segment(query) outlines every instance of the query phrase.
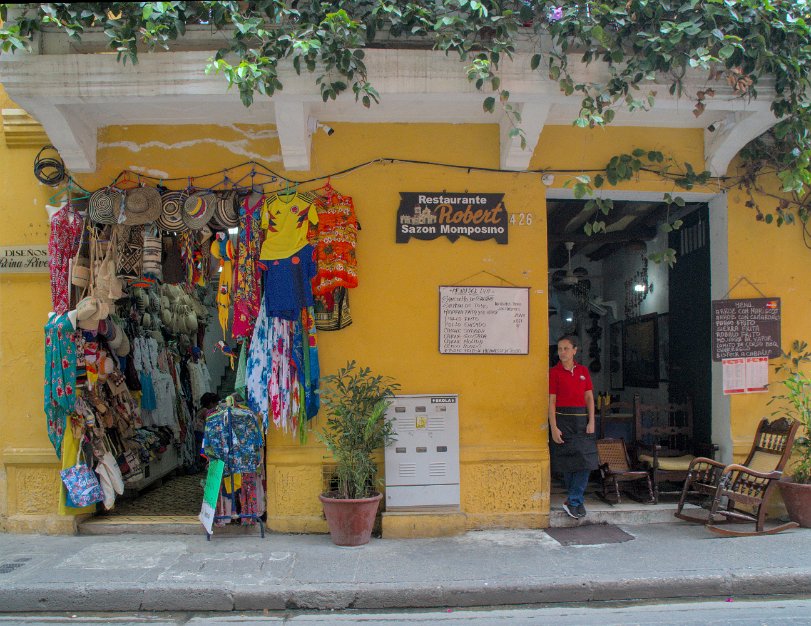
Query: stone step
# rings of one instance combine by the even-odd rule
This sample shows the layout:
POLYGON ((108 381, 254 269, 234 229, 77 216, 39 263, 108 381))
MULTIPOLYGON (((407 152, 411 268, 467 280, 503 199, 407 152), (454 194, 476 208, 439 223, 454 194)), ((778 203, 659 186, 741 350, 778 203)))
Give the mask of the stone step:
MULTIPOLYGON (((197 517, 193 516, 134 516, 125 516, 95 517, 82 522, 78 526, 78 535, 116 535, 127 534, 150 535, 196 535, 205 536, 205 531, 197 517)), ((259 536, 260 532, 259 526, 244 526, 236 524, 230 524, 224 527, 215 527, 212 534, 217 537, 232 537, 250 535, 259 536)))
MULTIPOLYGON (((612 506, 601 501, 586 500, 585 504, 588 514, 586 518, 580 519, 573 519, 562 509, 562 499, 553 498, 550 514, 550 527, 572 527, 587 524, 597 524, 606 523, 622 525, 638 525, 656 523, 672 523, 678 521, 674 516, 676 509, 676 502, 660 503, 656 505, 642 504, 633 501, 612 506)), ((699 510, 700 507, 687 504, 685 510, 699 510)))

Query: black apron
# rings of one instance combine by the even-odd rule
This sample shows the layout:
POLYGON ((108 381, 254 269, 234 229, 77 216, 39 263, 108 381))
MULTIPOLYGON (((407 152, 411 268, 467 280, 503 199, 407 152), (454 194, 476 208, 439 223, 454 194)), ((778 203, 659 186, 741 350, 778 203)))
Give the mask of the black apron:
POLYGON ((572 472, 586 470, 596 470, 599 464, 596 443, 596 434, 586 434, 588 419, 587 409, 583 407, 556 407, 556 419, 557 427, 562 433, 563 444, 557 444, 552 439, 550 430, 550 451, 552 471, 557 472, 572 472))

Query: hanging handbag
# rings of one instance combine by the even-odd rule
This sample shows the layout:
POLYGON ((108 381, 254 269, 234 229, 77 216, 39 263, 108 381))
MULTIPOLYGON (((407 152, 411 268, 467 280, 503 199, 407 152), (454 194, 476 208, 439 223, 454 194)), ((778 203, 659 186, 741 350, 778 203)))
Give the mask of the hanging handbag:
POLYGON ((69 262, 69 269, 71 284, 77 287, 84 289, 88 287, 90 280, 90 260, 84 249, 85 235, 89 227, 85 224, 82 228, 79 245, 76 254, 69 262))
POLYGON ((119 277, 132 279, 140 277, 142 268, 144 235, 144 225, 129 226, 121 224, 117 224, 112 227, 116 232, 116 273, 119 277))
POLYGON ((146 225, 144 233, 142 275, 162 280, 162 240, 154 223, 146 225))
POLYGON ((87 464, 79 462, 82 450, 80 445, 77 454, 76 464, 72 467, 62 470, 60 474, 68 496, 72 504, 76 507, 84 507, 104 500, 104 496, 97 477, 95 473, 87 464))

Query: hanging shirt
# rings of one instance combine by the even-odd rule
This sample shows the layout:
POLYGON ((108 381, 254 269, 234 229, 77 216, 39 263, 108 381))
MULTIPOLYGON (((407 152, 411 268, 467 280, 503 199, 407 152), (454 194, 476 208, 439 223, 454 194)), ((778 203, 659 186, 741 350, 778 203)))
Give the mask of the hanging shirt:
POLYGON ((225 473, 230 474, 256 471, 260 461, 260 453, 264 443, 258 419, 252 411, 237 406, 231 407, 221 405, 218 409, 207 417, 204 436, 204 448, 206 456, 210 459, 221 459, 225 464, 225 473))
POLYGON ((298 320, 301 316, 301 309, 314 306, 312 287, 312 280, 317 270, 312 246, 306 244, 300 251, 288 258, 264 261, 260 264, 265 267, 264 273, 265 285, 264 297, 266 313, 269 317, 278 317, 289 320, 298 320))
POLYGON ((262 212, 261 228, 266 231, 266 237, 260 252, 260 259, 268 260, 289 258, 307 244, 309 224, 318 224, 318 213, 310 198, 297 193, 285 196, 279 195, 267 198, 262 212))

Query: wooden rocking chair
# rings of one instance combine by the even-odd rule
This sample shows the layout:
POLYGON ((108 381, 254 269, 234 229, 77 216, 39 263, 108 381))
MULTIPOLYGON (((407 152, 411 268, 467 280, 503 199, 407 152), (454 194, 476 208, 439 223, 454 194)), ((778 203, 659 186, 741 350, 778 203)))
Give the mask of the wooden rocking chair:
POLYGON ((699 457, 691 462, 675 515, 679 519, 691 522, 704 524, 708 530, 726 536, 750 536, 776 533, 799 526, 795 521, 764 529, 769 495, 779 480, 790 455, 793 441, 800 423, 783 417, 772 422, 764 417, 759 424, 751 450, 743 464, 725 465, 711 459, 699 457), (690 495, 709 496, 713 498, 707 516, 698 516, 683 512, 684 505, 690 495), (755 523, 755 531, 738 531, 716 526, 720 522, 755 523), (726 498, 726 503, 722 505, 722 498, 726 498))
POLYGON ((646 481, 648 492, 648 502, 653 502, 654 496, 649 474, 644 470, 632 470, 624 439, 599 439, 597 443, 599 462, 599 469, 602 481, 602 492, 599 496, 605 501, 609 502, 609 489, 613 488, 617 503, 621 502, 619 483, 646 481))

